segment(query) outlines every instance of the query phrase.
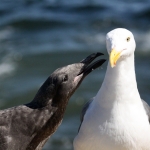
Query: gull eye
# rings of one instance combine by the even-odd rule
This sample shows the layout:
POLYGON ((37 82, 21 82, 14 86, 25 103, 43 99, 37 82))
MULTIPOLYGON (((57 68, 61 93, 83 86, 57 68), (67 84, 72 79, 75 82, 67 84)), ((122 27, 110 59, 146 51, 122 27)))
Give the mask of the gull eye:
POLYGON ((66 82, 68 79, 68 75, 65 75, 63 79, 63 82, 66 82))
POLYGON ((129 37, 126 39, 128 43, 130 41, 130 37, 129 37))

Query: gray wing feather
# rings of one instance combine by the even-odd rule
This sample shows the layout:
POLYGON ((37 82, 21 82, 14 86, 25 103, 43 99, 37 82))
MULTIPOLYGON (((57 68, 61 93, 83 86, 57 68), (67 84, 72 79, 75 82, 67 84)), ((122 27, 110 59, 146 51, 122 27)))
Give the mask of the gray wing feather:
POLYGON ((150 106, 143 100, 142 99, 143 105, 144 107, 148 117, 149 121, 150 124, 150 106))
POLYGON ((88 101, 84 106, 81 113, 80 120, 81 121, 80 125, 78 129, 78 133, 79 131, 81 126, 84 118, 84 116, 86 113, 86 112, 93 100, 94 99, 92 99, 88 101))

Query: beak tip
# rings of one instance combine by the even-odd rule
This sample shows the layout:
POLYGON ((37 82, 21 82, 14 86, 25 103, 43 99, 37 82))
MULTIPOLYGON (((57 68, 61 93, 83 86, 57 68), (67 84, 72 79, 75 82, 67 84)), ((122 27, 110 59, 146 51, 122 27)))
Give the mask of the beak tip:
POLYGON ((115 63, 110 63, 111 68, 113 68, 117 65, 115 63))

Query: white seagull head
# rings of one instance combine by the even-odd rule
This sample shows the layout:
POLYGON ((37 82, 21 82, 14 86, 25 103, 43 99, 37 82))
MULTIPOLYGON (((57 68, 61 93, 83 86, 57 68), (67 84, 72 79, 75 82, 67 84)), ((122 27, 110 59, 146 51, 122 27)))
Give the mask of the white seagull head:
POLYGON ((112 68, 115 66, 118 60, 124 59, 134 53, 136 46, 136 45, 133 34, 128 30, 123 28, 119 28, 115 29, 107 33, 106 38, 106 45, 107 49, 110 59, 110 64, 112 68))

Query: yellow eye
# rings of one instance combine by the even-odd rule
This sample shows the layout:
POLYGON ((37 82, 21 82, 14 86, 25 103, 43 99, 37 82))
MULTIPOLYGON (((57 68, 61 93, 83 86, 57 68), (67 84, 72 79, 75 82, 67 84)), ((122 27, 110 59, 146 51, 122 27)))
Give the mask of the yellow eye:
POLYGON ((128 43, 130 41, 130 37, 129 37, 126 39, 128 43))

